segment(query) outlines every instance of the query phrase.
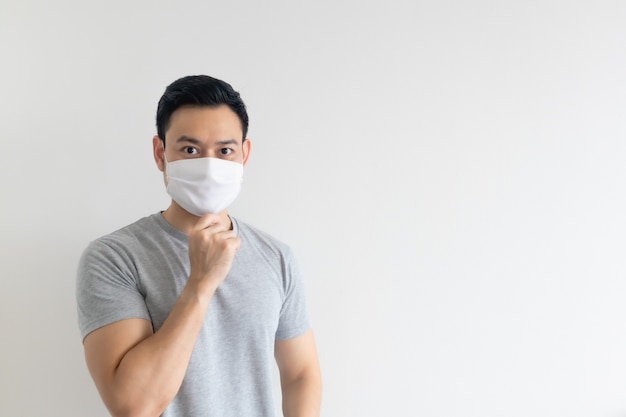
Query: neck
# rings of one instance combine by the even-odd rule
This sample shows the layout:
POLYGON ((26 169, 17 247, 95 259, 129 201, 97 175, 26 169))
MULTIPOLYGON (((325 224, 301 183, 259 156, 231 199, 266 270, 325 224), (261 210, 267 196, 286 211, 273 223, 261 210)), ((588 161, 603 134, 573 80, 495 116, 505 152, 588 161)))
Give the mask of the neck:
MULTIPOLYGON (((162 214, 163 218, 172 226, 178 230, 188 235, 192 231, 200 217, 194 215, 186 211, 173 200, 170 205, 162 214)), ((223 223, 227 225, 229 229, 232 229, 232 224, 230 219, 226 210, 221 211, 218 215, 223 223)))

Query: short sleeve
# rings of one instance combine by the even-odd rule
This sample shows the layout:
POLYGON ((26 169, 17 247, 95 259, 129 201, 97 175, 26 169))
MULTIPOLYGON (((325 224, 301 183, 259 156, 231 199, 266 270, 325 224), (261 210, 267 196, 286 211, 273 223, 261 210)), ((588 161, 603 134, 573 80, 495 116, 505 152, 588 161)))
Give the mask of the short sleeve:
POLYGON ((101 327, 124 319, 135 318, 150 320, 146 304, 137 283, 137 274, 131 258, 122 248, 115 248, 102 240, 98 240, 91 243, 84 251, 79 262, 76 285, 77 309, 80 333, 83 339, 91 332, 101 327))
POLYGON ((298 264, 291 251, 288 249, 283 259, 283 271, 284 275, 283 280, 284 297, 279 319, 276 335, 277 340, 291 339, 300 335, 307 331, 311 326, 307 306, 304 281, 298 264))

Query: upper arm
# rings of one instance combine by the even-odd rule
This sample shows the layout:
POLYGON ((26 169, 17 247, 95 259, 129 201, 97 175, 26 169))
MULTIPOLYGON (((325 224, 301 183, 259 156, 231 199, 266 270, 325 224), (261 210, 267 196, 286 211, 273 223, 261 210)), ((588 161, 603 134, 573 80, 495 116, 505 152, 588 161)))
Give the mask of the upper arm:
POLYGON ((275 345, 275 356, 282 382, 287 382, 295 380, 309 373, 319 374, 319 364, 313 332, 310 328, 308 331, 301 335, 294 338, 282 340, 276 340, 275 345))
POLYGON ((146 305, 145 294, 140 290, 138 273, 135 266, 135 260, 131 259, 128 251, 123 249, 121 244, 100 239, 91 243, 84 251, 78 264, 76 287, 76 296, 79 327, 84 340, 89 336, 111 324, 134 318, 146 320, 150 320, 151 316, 146 305))
POLYGON ((110 324, 100 328, 88 334, 84 340, 84 347, 86 362, 90 373, 106 405, 109 406, 113 403, 115 391, 114 383, 115 373, 126 353, 142 341, 153 334, 152 326, 150 322, 144 319, 125 319, 110 324))

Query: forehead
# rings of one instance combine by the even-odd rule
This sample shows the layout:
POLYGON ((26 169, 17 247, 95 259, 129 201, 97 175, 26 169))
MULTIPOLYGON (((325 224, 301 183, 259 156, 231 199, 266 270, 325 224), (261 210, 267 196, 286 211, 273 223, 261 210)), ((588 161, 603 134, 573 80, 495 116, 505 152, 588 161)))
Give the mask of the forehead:
POLYGON ((241 123, 236 113, 230 109, 227 105, 221 105, 217 106, 184 106, 177 109, 171 116, 166 133, 166 137, 177 137, 183 135, 200 138, 204 138, 209 139, 217 137, 223 138, 225 137, 242 140, 243 133, 241 123))

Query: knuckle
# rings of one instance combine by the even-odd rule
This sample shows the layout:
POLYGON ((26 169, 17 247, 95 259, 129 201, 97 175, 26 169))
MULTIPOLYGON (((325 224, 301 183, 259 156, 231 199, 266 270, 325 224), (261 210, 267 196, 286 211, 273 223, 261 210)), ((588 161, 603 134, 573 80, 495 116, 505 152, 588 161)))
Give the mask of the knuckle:
POLYGON ((211 239, 211 237, 209 234, 205 233, 201 233, 199 236, 198 241, 199 239, 200 243, 205 244, 209 243, 211 239))

